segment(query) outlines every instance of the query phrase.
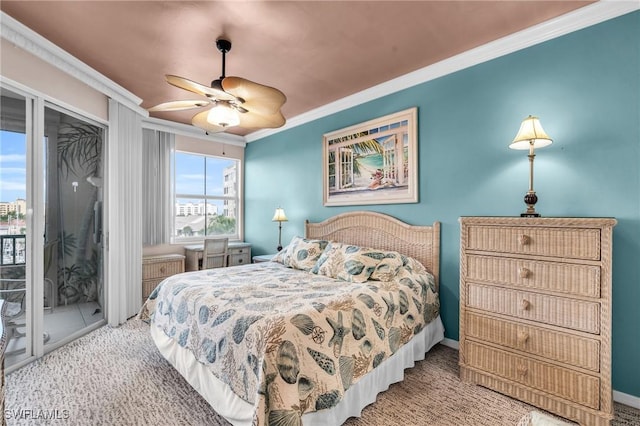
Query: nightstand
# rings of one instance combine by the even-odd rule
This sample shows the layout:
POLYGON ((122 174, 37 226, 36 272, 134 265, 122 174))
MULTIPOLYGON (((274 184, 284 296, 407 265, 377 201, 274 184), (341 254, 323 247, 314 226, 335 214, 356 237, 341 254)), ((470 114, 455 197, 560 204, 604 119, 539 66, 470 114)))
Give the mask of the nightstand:
POLYGON ((276 255, 276 253, 272 253, 274 254, 269 254, 263 255, 253 256, 252 261, 253 259, 253 263, 257 263, 268 262, 272 260, 276 255))
POLYGON ((184 262, 185 256, 177 254, 166 254, 168 255, 146 256, 143 257, 142 266, 142 297, 144 301, 160 282, 166 278, 173 275, 184 272, 184 262))

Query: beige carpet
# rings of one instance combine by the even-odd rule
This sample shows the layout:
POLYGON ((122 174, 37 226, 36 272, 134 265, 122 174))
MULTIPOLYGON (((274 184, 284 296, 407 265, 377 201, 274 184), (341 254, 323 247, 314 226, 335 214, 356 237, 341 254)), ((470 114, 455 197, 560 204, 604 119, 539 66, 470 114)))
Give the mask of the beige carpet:
MULTIPOLYGON (((227 425, 160 355, 149 336, 147 325, 137 320, 131 320, 119 328, 103 327, 78 340, 7 376, 6 402, 5 406, 8 425, 212 425, 227 425), (44 419, 53 416, 54 420, 44 419)), ((457 351, 438 344, 415 368, 406 371, 405 381, 391 386, 389 390, 379 395, 377 403, 365 408, 360 419, 351 418, 346 424, 353 426, 433 425, 444 426, 486 425, 495 426, 515 426, 523 416, 535 409, 530 406, 480 387, 460 382, 458 378, 457 351)), ((640 426, 640 411, 616 403, 616 417, 613 426, 640 426)))

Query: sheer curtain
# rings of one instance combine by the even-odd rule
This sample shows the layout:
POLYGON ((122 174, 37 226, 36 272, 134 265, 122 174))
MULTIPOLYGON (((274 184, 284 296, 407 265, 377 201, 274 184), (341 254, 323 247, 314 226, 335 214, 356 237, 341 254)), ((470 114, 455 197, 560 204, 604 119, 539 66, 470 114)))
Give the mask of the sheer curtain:
POLYGON ((142 303, 142 153, 142 119, 139 114, 110 98, 109 107, 108 171, 107 178, 108 210, 106 219, 108 226, 107 242, 108 246, 107 265, 107 318, 109 325, 118 326, 137 313, 142 303))
POLYGON ((171 222, 173 215, 173 201, 171 180, 172 176, 172 153, 175 148, 175 134, 157 130, 143 129, 143 197, 142 201, 143 213, 143 245, 153 245, 169 243, 171 235, 171 222))

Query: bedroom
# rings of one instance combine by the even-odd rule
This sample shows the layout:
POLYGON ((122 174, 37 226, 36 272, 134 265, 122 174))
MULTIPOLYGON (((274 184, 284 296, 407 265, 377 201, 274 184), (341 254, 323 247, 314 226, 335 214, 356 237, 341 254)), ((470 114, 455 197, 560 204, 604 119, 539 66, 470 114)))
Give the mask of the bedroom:
MULTIPOLYGON (((613 387, 618 396, 636 404, 640 393, 636 361, 640 356, 637 309, 639 272, 635 259, 640 256, 638 149, 638 11, 517 52, 375 99, 367 99, 365 103, 248 143, 245 152, 245 239, 251 242, 254 254, 273 253, 277 239, 277 226, 270 221, 274 208, 281 204, 290 220, 284 224, 282 240, 286 243, 295 235, 303 234, 304 219, 317 221, 358 207, 322 207, 321 139, 324 133, 414 106, 418 109, 420 203, 376 206, 376 210, 415 224, 428 224, 436 220, 442 221, 441 286, 442 313, 447 339, 458 340, 459 232, 458 217, 463 216, 517 215, 523 210, 522 195, 526 188, 526 155, 507 148, 521 120, 529 114, 537 114, 555 143, 538 153, 536 160, 536 188, 540 197, 537 209, 545 216, 615 217, 619 223, 614 229, 613 293, 613 387)), ((76 105, 82 110, 89 101, 80 99, 76 105)))

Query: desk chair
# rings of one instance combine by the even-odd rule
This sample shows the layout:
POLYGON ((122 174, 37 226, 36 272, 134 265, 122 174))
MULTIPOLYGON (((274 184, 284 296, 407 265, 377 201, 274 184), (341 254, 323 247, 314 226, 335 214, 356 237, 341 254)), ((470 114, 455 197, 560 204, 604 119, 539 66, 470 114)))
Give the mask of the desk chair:
POLYGON ((207 269, 225 267, 227 266, 228 258, 228 238, 211 237, 209 238, 205 238, 204 243, 202 265, 202 269, 207 269))

